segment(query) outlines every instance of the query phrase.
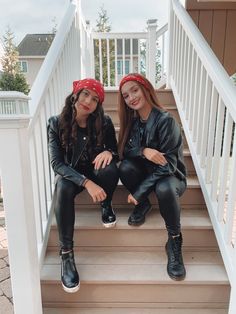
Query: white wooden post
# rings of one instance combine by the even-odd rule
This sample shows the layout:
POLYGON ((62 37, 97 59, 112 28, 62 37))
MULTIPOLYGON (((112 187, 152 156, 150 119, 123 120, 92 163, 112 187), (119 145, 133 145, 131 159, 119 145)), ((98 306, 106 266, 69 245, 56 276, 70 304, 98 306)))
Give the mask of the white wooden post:
MULTIPOLYGON (((42 314, 42 309, 40 283, 40 272, 38 259, 33 197, 28 139, 27 128, 29 124, 30 116, 24 112, 20 113, 15 113, 12 111, 15 106, 14 96, 11 98, 9 94, 6 100, 4 92, 0 92, 0 108, 3 108, 8 102, 9 113, 0 113, 0 145, 1 149, 0 162, 2 181, 4 192, 4 205, 6 221, 10 267, 14 308, 14 314, 42 314)), ((24 104, 28 97, 21 93, 24 104)), ((20 97, 20 93, 18 93, 18 100, 20 97)))
POLYGON ((154 86, 155 86, 156 66, 156 37, 157 21, 156 19, 152 19, 147 21, 148 27, 148 41, 147 60, 148 61, 147 68, 147 77, 154 86))
POLYGON ((174 17, 173 10, 172 0, 169 0, 169 6, 168 11, 169 9, 168 25, 168 38, 167 57, 167 73, 166 88, 170 88, 170 78, 172 71, 172 59, 173 41, 173 21, 174 17))
POLYGON ((235 314, 236 312, 236 286, 231 284, 231 291, 230 296, 229 309, 228 314, 235 314))

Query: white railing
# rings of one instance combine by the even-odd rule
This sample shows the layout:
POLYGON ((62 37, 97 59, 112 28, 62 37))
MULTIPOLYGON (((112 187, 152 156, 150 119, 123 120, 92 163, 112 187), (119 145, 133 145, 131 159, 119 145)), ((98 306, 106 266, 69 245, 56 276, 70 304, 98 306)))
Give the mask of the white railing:
POLYGON ((0 161, 1 174, 4 191, 4 205, 6 217, 9 256, 11 268, 11 278, 13 294, 14 310, 15 314, 41 314, 42 310, 40 286, 40 272, 47 244, 52 213, 51 209, 53 186, 53 176, 50 170, 47 146, 47 121, 50 116, 60 112, 66 96, 71 92, 73 80, 78 79, 82 76, 90 76, 91 62, 92 58, 88 58, 90 49, 90 36, 86 28, 86 24, 81 17, 79 7, 77 10, 77 1, 69 4, 63 20, 28 97, 20 93, 10 92, 0 92, 0 144, 1 148, 0 161))
POLYGON ((122 77, 126 74, 134 72, 142 73, 144 75, 155 85, 156 85, 165 78, 166 68, 166 56, 167 36, 166 36, 168 27, 167 24, 158 30, 157 29, 157 20, 150 20, 146 23, 148 24, 147 32, 131 33, 114 33, 92 32, 93 43, 92 48, 94 60, 93 64, 94 68, 94 77, 103 82, 106 88, 117 88, 122 77))
POLYGON ((236 89, 226 72, 185 10, 177 0, 171 0, 170 5, 170 17, 169 21, 170 35, 168 83, 172 88, 195 166, 213 226, 226 268, 231 286, 231 294, 229 310, 230 314, 236 313, 236 251, 235 246, 236 224, 236 195, 235 191, 236 183, 236 133, 235 129, 236 115, 236 89))

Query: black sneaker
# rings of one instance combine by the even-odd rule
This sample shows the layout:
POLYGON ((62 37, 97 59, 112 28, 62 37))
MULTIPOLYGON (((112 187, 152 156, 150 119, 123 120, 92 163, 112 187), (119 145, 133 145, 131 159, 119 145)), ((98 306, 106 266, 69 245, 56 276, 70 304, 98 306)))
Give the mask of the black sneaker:
POLYGON ((70 293, 74 293, 78 291, 80 287, 80 284, 79 275, 77 271, 75 263, 73 250, 67 253, 60 253, 61 257, 61 280, 63 288, 66 292, 70 293))
POLYGON ((113 210, 111 202, 102 202, 101 204, 102 222, 104 226, 104 227, 109 228, 114 227, 116 224, 116 216, 113 210))
POLYGON ((168 274, 172 280, 182 280, 185 278, 186 274, 185 266, 184 266, 182 254, 182 235, 180 232, 180 236, 173 237, 169 234, 168 240, 166 244, 166 251, 168 259, 167 270, 168 274))
POLYGON ((146 199, 146 200, 142 202, 135 206, 135 207, 128 220, 128 224, 134 226, 138 226, 144 223, 145 221, 145 217, 146 215, 151 209, 152 208, 150 203, 148 199, 146 199))

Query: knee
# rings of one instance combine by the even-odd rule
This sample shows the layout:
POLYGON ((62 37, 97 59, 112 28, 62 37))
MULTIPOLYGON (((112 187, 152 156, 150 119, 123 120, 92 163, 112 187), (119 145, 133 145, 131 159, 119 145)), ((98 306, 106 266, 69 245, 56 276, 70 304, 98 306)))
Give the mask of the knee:
POLYGON ((176 190, 173 186, 169 181, 161 181, 156 184, 155 190, 158 200, 167 200, 171 199, 176 198, 177 194, 176 195, 176 190))
POLYGON ((131 176, 138 171, 137 167, 135 166, 134 162, 130 162, 132 161, 125 159, 120 163, 119 168, 119 175, 121 179, 125 177, 126 178, 131 176))
POLYGON ((102 177, 113 178, 118 180, 119 174, 117 166, 115 162, 113 160, 111 163, 104 168, 100 168, 99 170, 95 170, 94 172, 96 176, 100 178, 102 177))

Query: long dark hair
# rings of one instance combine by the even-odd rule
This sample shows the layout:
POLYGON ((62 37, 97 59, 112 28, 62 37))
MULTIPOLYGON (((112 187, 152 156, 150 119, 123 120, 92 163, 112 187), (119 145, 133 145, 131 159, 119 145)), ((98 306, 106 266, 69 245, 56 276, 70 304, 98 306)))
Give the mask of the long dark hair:
MULTIPOLYGON (((76 121, 76 114, 75 104, 77 101, 82 90, 81 90, 75 95, 72 93, 66 97, 65 104, 59 117, 59 131, 61 143, 62 147, 67 151, 76 143, 77 139, 77 131, 78 125, 76 121)), ((89 150, 92 150, 92 147, 97 146, 95 147, 102 146, 103 136, 103 130, 104 112, 101 104, 98 103, 95 111, 91 114, 89 116, 87 120, 88 136, 90 144, 89 146, 89 150), (96 138, 96 143, 94 143, 94 138, 96 138)))
MULTIPOLYGON (((120 89, 118 95, 118 110, 120 123, 120 127, 118 139, 118 150, 120 159, 122 159, 124 150, 130 131, 134 119, 137 115, 136 111, 131 109, 127 106, 120 89)), ((142 90, 146 100, 149 104, 162 110, 164 110, 162 106, 161 106, 157 97, 156 92, 154 88, 150 82, 144 77, 142 78, 146 81, 146 86, 148 86, 148 89, 143 86, 142 84, 135 80, 134 81, 141 89, 142 90)), ((135 72, 131 74, 135 76, 135 72)))

